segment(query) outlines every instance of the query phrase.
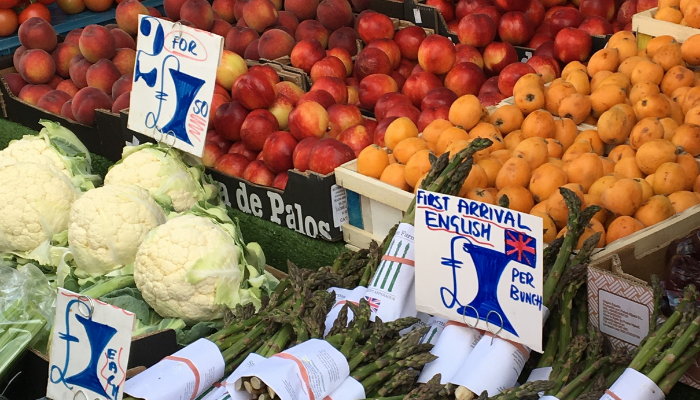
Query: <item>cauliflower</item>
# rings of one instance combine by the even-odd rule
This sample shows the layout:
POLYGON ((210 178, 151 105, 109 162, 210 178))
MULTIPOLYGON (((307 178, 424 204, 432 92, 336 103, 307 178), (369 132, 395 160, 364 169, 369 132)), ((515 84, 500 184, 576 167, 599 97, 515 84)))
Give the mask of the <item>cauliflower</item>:
POLYGON ((167 208, 171 207, 177 212, 187 211, 197 202, 201 200, 212 200, 218 193, 216 187, 208 182, 202 165, 189 166, 184 162, 180 152, 163 146, 148 143, 138 146, 126 146, 123 151, 123 158, 118 163, 111 167, 105 178, 105 184, 129 184, 136 185, 148 190, 159 203, 167 208))
POLYGON ((167 218, 161 207, 153 199, 148 191, 138 186, 114 184, 90 190, 73 203, 70 212, 68 231, 69 248, 77 266, 92 276, 100 276, 133 263, 138 248, 145 237, 153 228, 166 222, 167 218))
POLYGON ((99 176, 91 174, 91 160, 89 152, 76 136, 69 130, 63 127, 59 123, 45 120, 39 121, 44 127, 38 135, 26 135, 20 140, 12 141, 9 146, 0 152, 0 168, 20 162, 34 163, 51 166, 67 176, 73 181, 74 186, 79 187, 85 190, 94 188, 100 181, 99 176))
POLYGON ((50 165, 33 163, 18 162, 0 168, 0 252, 28 252, 51 240, 56 235, 67 229, 71 204, 79 197, 80 193, 73 185, 70 179, 66 175, 50 165))
POLYGON ((200 202, 190 212, 173 218, 152 230, 146 237, 138 250, 134 263, 134 279, 146 302, 162 316, 180 318, 187 321, 208 321, 221 318, 227 307, 232 308, 239 304, 253 303, 256 307, 260 308, 262 295, 271 291, 276 283, 276 279, 264 271, 264 256, 253 245, 249 248, 244 245, 238 228, 222 208, 207 206, 205 202, 200 202))

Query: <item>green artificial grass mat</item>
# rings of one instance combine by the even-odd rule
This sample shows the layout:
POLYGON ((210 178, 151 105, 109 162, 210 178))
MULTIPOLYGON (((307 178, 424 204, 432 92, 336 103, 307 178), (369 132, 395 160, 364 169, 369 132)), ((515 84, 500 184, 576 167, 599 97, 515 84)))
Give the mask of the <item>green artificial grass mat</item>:
MULTIPOLYGON (((265 252, 267 264, 282 271, 287 271, 287 260, 291 261, 300 267, 315 269, 331 264, 335 258, 344 248, 344 242, 330 242, 309 238, 287 228, 242 212, 238 210, 229 208, 230 215, 239 219, 242 233, 246 241, 259 243, 265 252)), ((22 136, 36 134, 33 130, 7 120, 0 118, 0 149, 5 149, 11 140, 20 139, 22 136)), ((92 153, 92 168, 94 173, 104 177, 112 163, 103 157, 92 153)))
MULTIPOLYGON (((291 261, 300 267, 316 269, 331 264, 333 259, 344 250, 344 242, 328 242, 309 238, 286 228, 234 209, 230 209, 229 214, 239 219, 242 233, 245 240, 258 242, 264 250, 267 260, 267 264, 283 271, 287 271, 287 260, 291 261)), ((33 130, 9 121, 0 118, 0 149, 4 149, 11 140, 18 139, 27 134, 37 134, 33 130)), ((700 391, 679 382, 666 398, 670 400, 700 400, 700 391)), ((92 164, 93 172, 103 177, 112 163, 100 155, 92 154, 92 164)))

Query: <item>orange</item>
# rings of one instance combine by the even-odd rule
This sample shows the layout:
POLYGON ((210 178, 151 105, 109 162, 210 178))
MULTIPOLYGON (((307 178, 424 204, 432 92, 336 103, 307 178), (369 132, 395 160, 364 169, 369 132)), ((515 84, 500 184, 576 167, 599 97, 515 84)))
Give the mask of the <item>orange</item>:
POLYGON ((638 167, 635 158, 627 157, 622 159, 615 164, 614 171, 622 175, 627 178, 643 178, 644 174, 640 171, 638 167))
POLYGON ((640 230, 644 229, 645 226, 640 222, 632 217, 628 216, 619 216, 612 221, 608 227, 606 234, 606 244, 608 245, 617 240, 632 234, 640 230))
POLYGON ((533 171, 528 187, 533 196, 534 200, 538 203, 548 199, 559 187, 568 183, 567 178, 567 174, 560 168, 552 164, 545 163, 533 171))
POLYGON ((468 176, 467 177, 464 182, 459 193, 459 197, 466 197, 469 192, 473 189, 482 188, 486 187, 488 182, 488 177, 483 169, 478 165, 473 165, 468 176))
POLYGON ((411 157, 417 152, 428 148, 426 141, 420 138, 416 137, 411 137, 401 141, 394 146, 393 153, 396 159, 399 163, 406 164, 411 157))
POLYGON ((572 160, 567 170, 567 174, 568 182, 580 184, 583 188, 585 194, 595 181, 603 176, 603 166, 599 157, 594 153, 586 153, 572 160))
POLYGON ((380 177, 380 181, 381 181, 404 190, 409 190, 410 186, 406 183, 405 174, 405 166, 401 164, 395 163, 396 164, 391 164, 385 168, 380 177))
POLYGON ((675 162, 681 166, 685 173, 687 179, 686 180, 685 190, 692 190, 695 181, 700 174, 700 170, 698 166, 697 160, 691 155, 686 153, 682 153, 677 156, 675 162))
POLYGON ((587 193, 593 195, 600 197, 605 190, 613 185, 619 178, 613 175, 606 175, 596 180, 590 187, 587 193))
MULTIPOLYGON (((551 216, 558 228, 566 226, 569 210, 563 197, 560 190, 557 190, 551 195, 547 201, 547 213, 551 216)), ((581 205, 583 206, 584 196, 581 185, 572 183, 561 186, 574 192, 578 196, 581 201, 581 205)))
POLYGON ((614 162, 619 162, 622 158, 629 157, 635 158, 636 152, 631 146, 627 145, 618 145, 612 149, 608 155, 608 158, 614 162))
POLYGON ((549 157, 549 149, 546 140, 540 137, 532 137, 522 141, 515 149, 513 152, 513 156, 525 159, 531 171, 546 163, 549 157))
POLYGON ((584 198, 583 207, 585 209, 591 206, 598 206, 602 209, 597 213, 595 214, 593 218, 598 221, 602 223, 607 219, 608 212, 602 205, 600 200, 600 196, 592 194, 584 194, 584 198))
POLYGON ((524 159, 517 157, 512 157, 504 163, 496 178, 496 188, 501 189, 507 186, 518 186, 527 187, 530 179, 530 169, 527 163, 524 159))
POLYGON ((681 191, 670 194, 668 197, 672 204, 675 213, 679 213, 684 211, 689 208, 694 206, 700 204, 700 199, 693 192, 687 191, 681 191))
POLYGON ((634 217, 636 219, 646 226, 652 226, 669 218, 676 213, 669 197, 661 195, 655 195, 641 205, 639 209, 635 212, 634 217))
POLYGON ((628 178, 624 178, 618 180, 611 186, 602 193, 601 198, 601 204, 607 209, 613 213, 619 215, 625 215, 632 216, 642 203, 643 197, 643 193, 641 185, 637 182, 628 178))
POLYGON ((471 200, 478 201, 489 204, 495 204, 495 196, 487 190, 480 188, 474 188, 467 193, 465 197, 471 200))
POLYGON ((436 145, 437 154, 440 155, 446 151, 447 149, 453 142, 461 140, 468 140, 469 136, 466 131, 457 127, 453 127, 445 130, 440 134, 436 145))
POLYGON ((414 187, 421 176, 430 170, 431 166, 429 155, 430 155, 430 150, 424 149, 426 150, 421 150, 414 154, 408 161, 405 167, 405 181, 409 186, 414 187))
POLYGON ((466 130, 470 130, 479 123, 482 117, 482 107, 477 97, 473 95, 463 95, 450 105, 449 114, 449 121, 454 125, 466 130))
POLYGON ((422 133, 421 138, 430 143, 436 144, 440 134, 446 129, 453 127, 453 126, 449 121, 442 119, 437 119, 432 121, 429 125, 425 127, 422 133))
POLYGON ((557 232, 556 226, 554 222, 550 216, 543 212, 531 211, 530 214, 534 216, 540 217, 543 221, 543 240, 545 243, 549 243, 556 238, 557 232))
POLYGON ((688 179, 683 168, 678 164, 669 162, 661 165, 654 174, 652 185, 655 194, 669 195, 675 192, 680 191, 685 189, 688 179))
POLYGON ((407 117, 400 117, 392 122, 387 128, 385 135, 385 146, 391 150, 400 142, 405 139, 413 137, 418 137, 418 130, 415 124, 407 117))
POLYGON ((534 206, 534 200, 530 192, 525 188, 521 186, 506 186, 499 191, 496 197, 496 205, 500 204, 502 196, 506 196, 508 199, 508 208, 514 210, 525 213, 529 212, 534 206))
POLYGON ((385 149, 381 148, 375 144, 373 144, 362 150, 358 156, 357 161, 357 172, 363 175, 372 177, 376 179, 379 179, 383 171, 389 164, 389 158, 385 149))
POLYGON ((498 173, 502 167, 502 163, 498 160, 494 158, 490 157, 479 161, 477 163, 485 172, 488 178, 488 187, 495 187, 495 184, 498 173))

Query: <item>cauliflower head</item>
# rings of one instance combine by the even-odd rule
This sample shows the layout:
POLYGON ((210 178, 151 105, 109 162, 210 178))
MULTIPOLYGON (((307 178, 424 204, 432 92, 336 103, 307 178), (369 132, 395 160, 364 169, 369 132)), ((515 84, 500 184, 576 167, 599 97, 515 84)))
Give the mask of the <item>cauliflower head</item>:
POLYGON ((14 141, 6 148, 0 152, 0 168, 19 162, 35 163, 50 166, 70 177, 70 172, 66 167, 61 157, 46 140, 38 136, 25 135, 21 140, 14 141))
POLYGON ((79 197, 80 193, 75 187, 67 176, 52 166, 44 164, 20 162, 0 167, 0 252, 21 252, 33 250, 42 244, 51 240, 53 236, 67 229, 71 205, 79 197))
POLYGON ((149 143, 135 147, 125 147, 123 154, 123 158, 109 170, 105 178, 105 184, 129 184, 139 186, 149 191, 158 202, 168 207, 171 206, 177 212, 187 211, 198 201, 211 199, 216 194, 212 186, 203 183, 203 167, 190 167, 182 161, 181 156, 175 150, 163 148, 149 143))
POLYGON ((69 248, 78 267, 93 276, 100 276, 133 263, 139 246, 148 233, 157 226, 166 222, 167 218, 163 210, 154 200, 146 189, 133 185, 112 184, 88 191, 73 203, 70 212, 68 231, 69 248))
POLYGON ((134 263, 134 279, 146 302, 162 317, 174 317, 189 321, 208 321, 221 318, 226 308, 220 296, 229 290, 240 286, 242 275, 239 265, 242 257, 241 250, 228 232, 209 218, 188 214, 174 218, 152 230, 147 236, 139 248, 134 263))

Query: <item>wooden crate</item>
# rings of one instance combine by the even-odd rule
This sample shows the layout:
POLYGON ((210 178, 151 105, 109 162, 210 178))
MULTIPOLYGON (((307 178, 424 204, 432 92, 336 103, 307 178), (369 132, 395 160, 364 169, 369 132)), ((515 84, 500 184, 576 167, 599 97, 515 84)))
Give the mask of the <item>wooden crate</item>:
POLYGON ((413 194, 370 177, 359 174, 356 165, 357 161, 353 160, 343 165, 335 170, 336 184, 346 189, 348 202, 349 223, 343 225, 343 236, 346 243, 356 248, 368 248, 372 240, 381 242, 392 227, 402 219, 404 213, 414 198, 413 194))
POLYGON ((683 42, 693 35, 700 34, 700 29, 697 29, 669 22, 653 19, 658 9, 657 7, 634 15, 632 21, 632 31, 636 33, 639 49, 645 49, 648 41, 655 37, 667 35, 673 36, 679 42, 683 42))

